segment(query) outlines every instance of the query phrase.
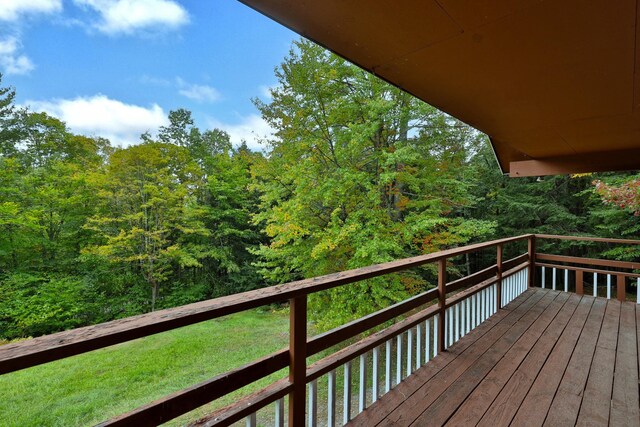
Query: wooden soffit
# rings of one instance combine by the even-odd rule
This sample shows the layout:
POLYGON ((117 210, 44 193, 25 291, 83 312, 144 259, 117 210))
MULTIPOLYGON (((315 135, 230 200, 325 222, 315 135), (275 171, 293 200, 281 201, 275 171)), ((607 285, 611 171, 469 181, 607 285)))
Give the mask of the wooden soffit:
POLYGON ((240 0, 244 3, 367 70, 489 135, 502 171, 517 176, 609 170, 640 169, 640 32, 637 25, 640 10, 636 0, 280 0, 240 0))

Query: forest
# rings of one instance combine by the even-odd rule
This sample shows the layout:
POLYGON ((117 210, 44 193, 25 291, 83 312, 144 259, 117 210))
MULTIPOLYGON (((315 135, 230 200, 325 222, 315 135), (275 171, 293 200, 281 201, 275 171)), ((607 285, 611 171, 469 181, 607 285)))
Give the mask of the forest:
MULTIPOLYGON (((441 250, 474 242, 532 232, 610 237, 637 237, 640 226, 639 176, 634 172, 589 174, 514 179, 502 176, 486 136, 311 43, 298 40, 276 70, 277 82, 268 101, 253 100, 257 108, 276 133, 263 142, 263 151, 251 151, 245 144, 234 147, 224 129, 198 129, 189 110, 178 109, 168 114, 169 125, 122 148, 105 139, 76 134, 55 117, 16 105, 12 83, 0 80, 0 341, 37 336, 295 280, 441 250)), ((433 272, 426 270, 334 289, 312 296, 310 310, 318 329, 326 329, 434 286, 433 272)), ((636 260, 638 250, 626 247, 603 254, 614 259, 636 260)))

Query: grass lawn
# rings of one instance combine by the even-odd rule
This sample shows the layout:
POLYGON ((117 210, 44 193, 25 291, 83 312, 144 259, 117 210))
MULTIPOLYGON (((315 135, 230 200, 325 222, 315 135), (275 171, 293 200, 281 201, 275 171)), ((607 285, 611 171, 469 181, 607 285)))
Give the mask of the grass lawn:
MULTIPOLYGON (((249 311, 137 340, 5 375, 0 376, 0 426, 61 426, 92 425, 256 359, 288 345, 288 317, 286 313, 249 311)), ((231 403, 239 396, 235 393, 173 421, 168 425, 180 425, 197 418, 215 408, 231 403)), ((244 389, 242 394, 258 389, 286 375, 284 371, 244 389)))

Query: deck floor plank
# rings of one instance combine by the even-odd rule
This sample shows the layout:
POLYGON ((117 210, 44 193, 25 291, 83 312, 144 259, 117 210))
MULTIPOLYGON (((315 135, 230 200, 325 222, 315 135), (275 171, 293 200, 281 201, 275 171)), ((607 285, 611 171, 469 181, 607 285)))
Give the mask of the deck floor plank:
POLYGON ((457 358, 456 363, 450 364, 388 414, 379 425, 383 426, 394 425, 411 425, 420 415, 420 409, 430 405, 458 378, 471 366, 475 364, 485 353, 496 348, 500 351, 506 351, 527 329, 530 324, 541 315, 559 294, 558 292, 550 292, 545 295, 532 307, 520 317, 516 319, 515 316, 508 316, 487 334, 467 350, 457 358), (506 320, 511 317, 515 321, 511 324, 506 320))
POLYGON ((632 427, 640 426, 639 404, 637 391, 638 387, 637 340, 636 311, 634 306, 627 304, 621 304, 620 321, 614 376, 613 393, 611 402, 610 425, 614 426, 621 425, 632 427))
POLYGON ((504 309, 484 322, 447 350, 434 358, 429 363, 401 382, 391 392, 384 395, 370 406, 365 412, 367 416, 358 416, 350 421, 349 426, 362 426, 367 427, 377 425, 393 410, 398 406, 398 395, 405 399, 416 393, 419 387, 435 377, 467 350, 478 342, 489 340, 491 344, 497 339, 495 329, 500 327, 504 328, 504 324, 513 324, 521 317, 543 297, 539 292, 527 291, 509 304, 509 309, 504 309))
POLYGON ((349 425, 372 426, 378 425, 415 426, 447 424, 453 426, 490 425, 494 427, 505 425, 603 425, 640 427, 638 381, 640 370, 640 329, 640 305, 540 289, 530 289, 437 357, 414 373, 352 420, 349 425))
POLYGON ((578 417, 582 395, 589 373, 589 369, 607 305, 606 300, 583 296, 582 300, 591 300, 593 304, 588 317, 572 335, 563 340, 555 347, 516 414, 513 422, 526 422, 532 425, 542 425, 547 417, 547 425, 555 426, 560 425, 573 425, 578 417))
POLYGON ((511 361, 511 355, 507 355, 478 386, 450 420, 450 425, 474 425, 479 422, 487 410, 491 408, 490 415, 484 419, 494 420, 497 425, 509 424, 523 397, 519 399, 514 409, 511 405, 517 402, 511 397, 519 391, 529 389, 524 385, 529 381, 529 387, 538 372, 534 369, 539 369, 576 311, 580 305, 581 299, 576 295, 570 295, 566 304, 545 330, 541 337, 537 337, 530 350, 511 361), (501 362, 506 361, 506 366, 501 362))
POLYGON ((616 300, 609 300, 593 358, 592 365, 579 414, 577 425, 593 425, 607 426, 609 422, 610 407, 611 403, 618 334, 620 314, 620 302, 616 300))
MULTIPOLYGON (((510 373, 514 372, 547 328, 557 316, 569 300, 570 295, 562 292, 544 311, 518 338, 508 339, 502 339, 488 351, 462 375, 423 412, 413 424, 420 426, 428 424, 441 425, 445 423, 478 385, 487 382, 499 382, 503 379, 508 380, 510 373)), ((567 321, 570 316, 565 316, 567 321)))

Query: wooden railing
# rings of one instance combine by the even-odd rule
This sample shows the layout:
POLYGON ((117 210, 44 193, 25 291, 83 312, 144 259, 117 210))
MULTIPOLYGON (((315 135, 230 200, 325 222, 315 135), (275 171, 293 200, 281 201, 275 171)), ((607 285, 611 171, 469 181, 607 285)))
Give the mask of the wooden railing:
MULTIPOLYGON (((640 303, 638 296, 638 290, 640 286, 640 262, 633 262, 590 258, 541 253, 536 253, 535 258, 536 273, 539 278, 535 281, 536 286, 569 292, 573 292, 584 296, 586 288, 589 294, 610 299, 615 296, 619 301, 633 301, 640 303), (636 295, 627 293, 628 280, 635 280, 636 295)), ((640 240, 615 239, 548 235, 535 235, 538 240, 560 240, 597 242, 611 244, 640 245, 640 240)))
POLYGON ((542 254, 535 256, 535 235, 522 235, 458 248, 243 293, 42 337, 0 347, 0 375, 131 340, 274 303, 288 300, 290 307, 290 340, 289 347, 104 422, 103 426, 133 425, 138 426, 158 425, 188 412, 285 368, 290 371, 287 377, 199 421, 198 425, 227 426, 245 418, 248 426, 256 425, 256 412, 270 404, 275 404, 274 425, 304 426, 307 415, 309 426, 318 423, 318 379, 326 377, 327 387, 326 425, 335 426, 341 413, 343 423, 347 423, 354 413, 352 390, 352 365, 356 359, 359 366, 359 380, 357 390, 357 412, 361 411, 421 366, 446 349, 534 283, 533 259, 546 260, 542 254), (424 265, 436 262, 438 269, 437 287, 374 313, 312 338, 307 338, 307 297, 313 293, 424 265), (487 268, 450 282, 447 277, 447 259, 490 248, 496 248, 495 263, 487 268), (520 241, 528 241, 528 251, 512 259, 503 261, 503 246, 520 241), (306 359, 339 344, 347 346, 309 365, 306 359), (341 367, 343 374, 342 408, 337 404, 337 371, 341 367), (393 320, 392 326, 370 334, 350 345, 343 344, 393 320))

